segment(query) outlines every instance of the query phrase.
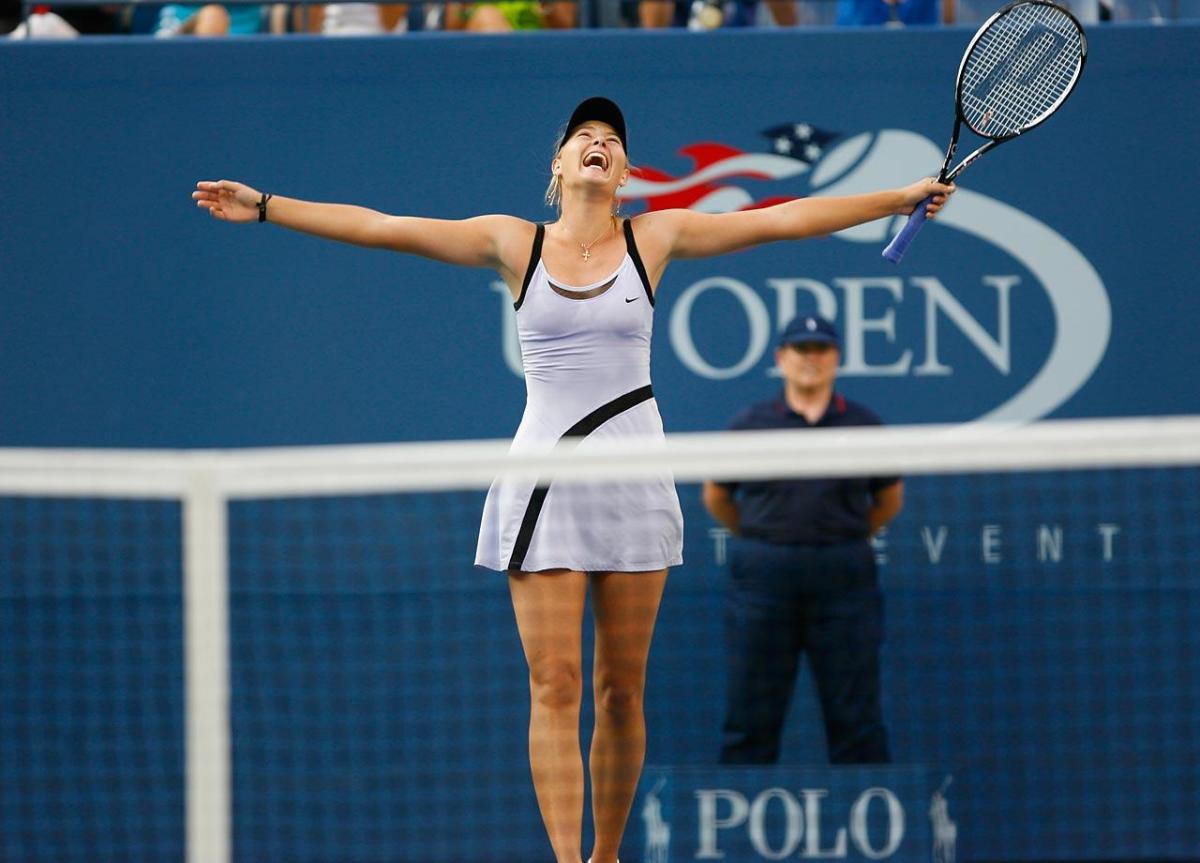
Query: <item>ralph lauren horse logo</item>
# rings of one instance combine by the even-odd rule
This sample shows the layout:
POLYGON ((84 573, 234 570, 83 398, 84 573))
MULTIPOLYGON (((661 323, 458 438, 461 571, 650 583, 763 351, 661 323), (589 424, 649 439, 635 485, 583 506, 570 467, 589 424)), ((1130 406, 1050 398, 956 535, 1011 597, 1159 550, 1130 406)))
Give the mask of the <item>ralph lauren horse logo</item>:
POLYGON ((669 856, 670 837, 671 831, 670 826, 663 818, 661 801, 658 796, 666 782, 666 778, 660 778, 651 791, 646 794, 640 815, 644 823, 645 837, 644 863, 667 863, 669 856))
POLYGON ((944 793, 953 781, 951 775, 946 777, 941 786, 932 796, 929 814, 932 822, 933 838, 932 858, 934 863, 955 863, 957 832, 957 824, 949 818, 947 801, 944 793))

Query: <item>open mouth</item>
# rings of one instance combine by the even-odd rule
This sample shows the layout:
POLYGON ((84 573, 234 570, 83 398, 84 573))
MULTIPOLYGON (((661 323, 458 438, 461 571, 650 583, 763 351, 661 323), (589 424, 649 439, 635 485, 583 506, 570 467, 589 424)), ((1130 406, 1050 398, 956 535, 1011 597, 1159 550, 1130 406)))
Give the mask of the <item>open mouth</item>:
POLYGON ((594 151, 586 154, 583 160, 583 167, 597 167, 603 170, 607 170, 608 166, 608 158, 602 151, 594 151))

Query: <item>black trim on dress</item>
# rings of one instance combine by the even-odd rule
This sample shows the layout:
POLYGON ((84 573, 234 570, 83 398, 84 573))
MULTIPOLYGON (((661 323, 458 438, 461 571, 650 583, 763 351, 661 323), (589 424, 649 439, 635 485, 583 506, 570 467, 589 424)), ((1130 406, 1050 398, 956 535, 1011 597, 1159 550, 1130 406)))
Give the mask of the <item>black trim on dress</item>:
MULTIPOLYGON (((607 421, 645 401, 654 398, 650 384, 624 394, 597 408, 576 423, 560 437, 559 444, 568 439, 585 437, 607 421)), ((536 485, 532 492, 516 538, 507 569, 520 571, 532 540, 533 533, 549 490, 549 483, 536 485)))
POLYGON ((575 300, 581 300, 590 299, 601 295, 608 291, 615 283, 619 276, 614 276, 601 286, 587 290, 574 290, 562 287, 548 280, 547 283, 552 290, 557 294, 565 298, 575 300))
POLYGON ((514 309, 519 310, 526 295, 527 290, 541 256, 541 252, 545 231, 545 225, 537 224, 535 232, 535 236, 532 247, 530 261, 523 282, 520 294, 514 304, 514 309))
POLYGON ((634 238, 631 220, 627 217, 624 221, 624 230, 627 246, 627 250, 634 263, 651 306, 655 305, 655 300, 651 285, 636 245, 634 238))

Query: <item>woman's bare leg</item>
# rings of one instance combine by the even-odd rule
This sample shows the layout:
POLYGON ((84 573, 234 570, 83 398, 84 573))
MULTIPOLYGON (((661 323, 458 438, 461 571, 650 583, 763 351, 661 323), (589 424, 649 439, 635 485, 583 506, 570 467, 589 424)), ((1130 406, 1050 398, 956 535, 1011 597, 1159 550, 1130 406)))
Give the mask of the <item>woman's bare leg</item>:
POLYGON ((581 642, 583 613, 588 583, 585 573, 559 570, 535 573, 509 573, 509 584, 518 628, 530 673, 531 704, 529 734, 529 754, 532 776, 538 803, 557 863, 580 863, 584 790, 582 758, 579 739, 579 716, 582 693, 581 642))
POLYGON ((667 575, 664 570, 655 572, 599 574, 592 578, 592 601, 596 625, 595 656, 593 676, 596 720, 589 761, 592 784, 592 807, 596 834, 591 863, 614 863, 642 769, 645 753, 646 737, 643 704, 646 669, 655 622, 667 575))

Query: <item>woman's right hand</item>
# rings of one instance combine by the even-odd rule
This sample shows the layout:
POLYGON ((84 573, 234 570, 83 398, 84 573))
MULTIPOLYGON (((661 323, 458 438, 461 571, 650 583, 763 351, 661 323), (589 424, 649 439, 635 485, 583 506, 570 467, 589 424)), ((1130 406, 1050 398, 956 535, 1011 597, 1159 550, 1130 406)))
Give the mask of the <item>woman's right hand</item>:
POLYGON ((929 177, 901 188, 902 204, 897 215, 909 215, 928 197, 932 197, 926 209, 926 218, 933 218, 946 204, 956 189, 955 183, 945 184, 939 183, 935 177, 929 177))
POLYGON ((199 181, 192 196, 198 207, 205 209, 215 218, 231 222, 250 222, 257 221, 259 214, 257 205, 261 197, 260 192, 246 185, 234 181, 222 180, 220 181, 199 181))

